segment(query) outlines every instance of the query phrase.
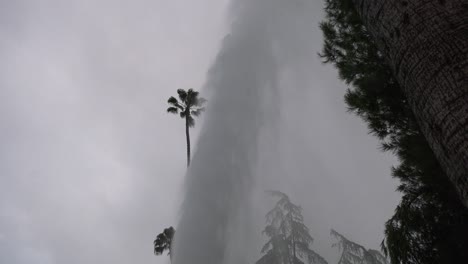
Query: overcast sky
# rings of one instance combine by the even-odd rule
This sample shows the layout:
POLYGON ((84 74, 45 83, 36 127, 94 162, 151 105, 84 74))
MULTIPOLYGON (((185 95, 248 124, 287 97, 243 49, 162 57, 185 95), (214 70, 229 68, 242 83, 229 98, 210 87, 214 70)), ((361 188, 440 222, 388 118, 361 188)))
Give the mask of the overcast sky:
MULTIPOLYGON (((184 124, 179 118, 166 114, 166 100, 179 88, 202 88, 208 71, 229 28, 225 20, 228 1, 92 0, 63 1, 59 0, 0 0, 0 219, 0 263, 16 264, 107 263, 168 263, 168 257, 157 257, 152 254, 152 242, 156 234, 165 227, 176 224, 180 214, 185 168, 184 124)), ((396 162, 394 158, 379 151, 377 141, 369 135, 361 120, 347 112, 342 98, 346 88, 337 78, 336 70, 321 64, 315 53, 320 52, 322 38, 317 26, 322 17, 322 1, 315 1, 311 13, 311 24, 304 28, 314 36, 306 57, 311 59, 309 86, 295 93, 292 99, 285 96, 280 106, 283 118, 282 126, 285 167, 295 167, 295 173, 287 176, 261 176, 261 188, 282 190, 303 207, 305 219, 322 250, 330 246, 329 228, 334 228, 367 247, 378 248, 383 236, 383 224, 392 214, 399 197, 394 191, 396 183, 390 176, 390 166, 396 162)), ((261 220, 265 212, 260 209, 257 216, 261 220)), ((200 124, 193 132, 195 138, 199 132, 200 124)))

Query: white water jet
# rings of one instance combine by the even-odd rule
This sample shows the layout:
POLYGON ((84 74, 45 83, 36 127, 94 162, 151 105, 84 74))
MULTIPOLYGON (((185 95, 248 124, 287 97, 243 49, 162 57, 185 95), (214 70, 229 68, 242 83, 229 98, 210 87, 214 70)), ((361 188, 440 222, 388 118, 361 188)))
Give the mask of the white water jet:
POLYGON ((290 43, 301 43, 302 31, 307 29, 296 27, 296 22, 300 24, 302 17, 307 17, 307 1, 295 0, 234 0, 231 4, 232 22, 229 35, 224 39, 219 53, 208 75, 205 91, 210 93, 205 120, 192 162, 186 177, 186 190, 181 217, 176 233, 173 264, 232 264, 253 263, 252 252, 258 250, 252 246, 251 237, 253 233, 258 237, 260 230, 253 230, 252 215, 250 210, 253 187, 258 173, 278 173, 281 169, 279 158, 271 157, 265 159, 258 153, 274 153, 277 134, 264 132, 274 130, 279 101, 278 95, 285 78, 291 78, 291 72, 299 68, 303 58, 296 56, 307 43, 295 46, 290 43), (259 160, 267 167, 258 168, 259 160))

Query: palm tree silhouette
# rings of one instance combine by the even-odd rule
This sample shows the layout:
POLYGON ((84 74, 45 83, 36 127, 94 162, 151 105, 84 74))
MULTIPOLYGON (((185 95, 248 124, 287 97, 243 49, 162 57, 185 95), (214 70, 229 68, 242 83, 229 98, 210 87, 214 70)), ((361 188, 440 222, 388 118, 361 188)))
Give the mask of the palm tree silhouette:
POLYGON ((154 254, 156 255, 160 255, 165 251, 167 250, 169 255, 172 261, 172 254, 171 249, 174 236, 175 232, 175 230, 172 226, 164 229, 162 233, 158 234, 156 238, 153 243, 154 245, 154 254))
POLYGON ((182 89, 178 89, 177 91, 180 101, 173 97, 168 98, 168 102, 171 106, 167 110, 168 113, 176 114, 180 113, 180 117, 186 121, 186 130, 187 152, 187 168, 190 164, 190 139, 189 128, 194 126, 195 122, 194 117, 198 117, 205 109, 203 106, 207 100, 198 96, 199 92, 190 89, 186 91, 182 89))

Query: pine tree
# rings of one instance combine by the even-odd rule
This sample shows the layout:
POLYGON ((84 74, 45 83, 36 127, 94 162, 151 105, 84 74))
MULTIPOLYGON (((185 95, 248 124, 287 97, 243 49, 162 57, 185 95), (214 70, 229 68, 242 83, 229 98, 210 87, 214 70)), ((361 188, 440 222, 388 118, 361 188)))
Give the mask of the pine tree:
POLYGON ((340 76, 350 86, 345 97, 349 109, 365 120, 369 127, 370 132, 381 140, 383 150, 395 153, 401 162, 392 171, 393 176, 399 179, 401 183, 398 189, 403 195, 402 199, 391 219, 386 223, 385 239, 382 245, 385 252, 390 256, 392 263, 468 263, 468 238, 468 212, 457 197, 455 190, 431 149, 418 124, 406 97, 390 69, 355 10, 351 0, 327 0, 325 10, 327 15, 326 19, 321 25, 325 40, 324 48, 321 55, 326 63, 332 63, 338 68, 340 76))
POLYGON ((312 264, 327 264, 326 260, 310 248, 313 241, 308 229, 303 222, 302 208, 292 203, 287 195, 278 191, 268 191, 269 194, 279 198, 274 208, 266 214, 266 221, 267 225, 262 233, 267 236, 268 240, 261 251, 264 255, 255 264, 301 264, 305 263, 312 264))
POLYGON ((370 249, 368 250, 361 245, 354 242, 348 239, 341 234, 332 229, 330 234, 339 241, 333 244, 333 247, 338 247, 341 252, 341 256, 337 264, 386 264, 388 263, 386 259, 379 251, 370 249))

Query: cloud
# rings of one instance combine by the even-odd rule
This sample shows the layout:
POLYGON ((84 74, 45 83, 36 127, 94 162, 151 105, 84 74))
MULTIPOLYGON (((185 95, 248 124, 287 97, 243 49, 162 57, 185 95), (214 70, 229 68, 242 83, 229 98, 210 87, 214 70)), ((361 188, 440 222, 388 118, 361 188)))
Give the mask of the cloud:
MULTIPOLYGON (((163 228, 176 223, 180 214, 185 168, 184 124, 179 118, 165 114, 166 100, 178 88, 200 88, 204 83, 207 70, 214 59, 226 31, 225 16, 226 2, 217 0, 195 1, 122 1, 60 0, 36 1, 19 0, 0 2, 0 142, 0 263, 24 263, 168 263, 168 258, 152 256, 152 240, 163 228)), ((321 66, 316 55, 322 42, 316 26, 321 15, 321 3, 317 1, 303 8, 301 12, 311 12, 310 20, 292 20, 288 30, 309 27, 300 38, 282 43, 290 46, 289 55, 283 57, 283 64, 302 56, 297 72, 282 72, 290 84, 288 94, 279 93, 276 116, 282 137, 280 148, 286 175, 281 173, 259 176, 258 193, 267 188, 277 188, 289 193, 293 200, 302 205, 314 235, 318 236, 326 249, 329 225, 374 248, 379 242, 384 219, 392 212, 396 197, 388 169, 393 160, 378 153, 376 141, 365 134, 366 130, 359 120, 346 113, 342 99, 344 87, 336 78, 336 71, 321 66)), ((255 226, 262 227, 264 203, 259 201, 255 217, 255 226)), ((258 245, 262 239, 259 230, 252 232, 258 245)), ((291 31, 281 37, 285 40, 298 35, 291 31)), ((290 10, 279 10, 278 16, 289 14, 290 10)), ((197 125, 193 138, 199 135, 201 126, 197 125)))
POLYGON ((9 1, 1 3, 2 21, 0 31, 2 38, 0 52, 3 58, 0 64, 0 129, 1 133, 0 168, 0 234, 0 263, 92 263, 167 262, 167 258, 156 258, 152 253, 152 241, 159 231, 175 222, 178 214, 179 197, 184 171, 184 137, 183 122, 165 113, 166 100, 178 87, 200 86, 222 30, 220 25, 222 4, 211 0, 209 9, 199 5, 190 6, 181 1, 90 1, 51 1, 38 2, 30 1, 9 1))

